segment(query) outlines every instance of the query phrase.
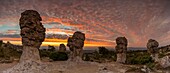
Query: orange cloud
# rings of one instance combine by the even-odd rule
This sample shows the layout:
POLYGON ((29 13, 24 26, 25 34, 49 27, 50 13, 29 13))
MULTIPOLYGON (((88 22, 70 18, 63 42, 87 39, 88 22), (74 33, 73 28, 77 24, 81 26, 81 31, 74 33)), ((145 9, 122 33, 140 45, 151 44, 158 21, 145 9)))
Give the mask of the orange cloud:
POLYGON ((67 30, 55 28, 47 28, 46 31, 46 33, 50 33, 54 34, 58 33, 61 34, 65 33, 67 35, 72 35, 74 31, 67 30))
MULTIPOLYGON (((48 39, 46 38, 44 42, 43 41, 42 46, 48 46, 49 45, 58 46, 62 43, 66 45, 67 43, 67 39, 48 39)), ((89 41, 85 41, 85 46, 113 46, 114 44, 106 42, 101 42, 89 41)), ((5 42, 10 41, 10 43, 18 45, 19 45, 23 44, 21 42, 21 38, 0 38, 0 40, 3 40, 5 42)))
POLYGON ((77 23, 75 23, 72 21, 65 19, 58 18, 45 16, 42 16, 42 21, 43 19, 42 23, 46 23, 47 24, 53 22, 57 22, 67 26, 78 27, 82 27, 82 25, 77 23))

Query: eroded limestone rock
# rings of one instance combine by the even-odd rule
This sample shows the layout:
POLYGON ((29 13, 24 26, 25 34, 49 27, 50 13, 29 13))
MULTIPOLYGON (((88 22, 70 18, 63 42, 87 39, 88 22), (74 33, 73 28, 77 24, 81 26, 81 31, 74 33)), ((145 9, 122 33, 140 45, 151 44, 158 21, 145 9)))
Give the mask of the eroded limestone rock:
POLYGON ((159 64, 164 68, 170 67, 170 56, 166 56, 164 57, 159 60, 159 64))
POLYGON ((116 62, 121 63, 125 63, 126 59, 126 55, 128 42, 126 38, 124 37, 119 37, 117 38, 116 39, 116 44, 117 44, 115 48, 117 53, 117 58, 116 62))
POLYGON ((69 48, 71 52, 70 56, 70 60, 76 61, 80 60, 81 62, 82 58, 81 60, 82 56, 83 53, 82 52, 84 44, 85 38, 85 34, 79 31, 76 31, 73 35, 73 36, 68 38, 68 42, 67 45, 69 48))
POLYGON ((41 66, 41 63, 39 54, 39 50, 38 50, 43 41, 44 41, 45 37, 45 29, 40 21, 42 20, 39 13, 37 11, 33 10, 27 10, 22 13, 21 14, 20 22, 19 23, 21 31, 20 34, 22 38, 23 52, 20 59, 19 63, 13 67, 3 72, 6 73, 45 73, 45 68, 46 70, 45 66, 41 66))
POLYGON ((21 14, 20 22, 19 23, 21 31, 20 36, 21 34, 22 40, 23 47, 24 46, 30 46, 34 47, 39 48, 43 41, 44 41, 45 37, 45 29, 40 21, 42 21, 42 20, 39 13, 37 11, 31 10, 27 10, 22 13, 21 14))
POLYGON ((149 39, 147 45, 147 50, 150 55, 151 55, 152 59, 156 62, 158 61, 158 52, 159 52, 158 48, 159 44, 156 40, 152 39, 149 39))

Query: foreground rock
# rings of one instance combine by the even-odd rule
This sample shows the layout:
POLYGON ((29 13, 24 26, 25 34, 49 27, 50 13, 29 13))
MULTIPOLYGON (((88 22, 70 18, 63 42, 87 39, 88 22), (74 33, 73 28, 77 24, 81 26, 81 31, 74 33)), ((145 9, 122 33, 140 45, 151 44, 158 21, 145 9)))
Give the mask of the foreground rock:
POLYGON ((166 56, 164 57, 159 60, 159 64, 164 68, 170 67, 170 56, 166 56))
POLYGON ((125 63, 126 59, 126 55, 128 42, 126 38, 124 37, 120 37, 116 38, 116 44, 117 44, 115 48, 116 48, 117 55, 117 59, 116 62, 123 63, 125 63))
POLYGON ((74 33, 73 36, 68 38, 68 42, 67 45, 69 48, 71 52, 70 56, 70 60, 73 61, 82 61, 81 57, 82 59, 82 56, 83 53, 82 52, 84 44, 85 38, 85 34, 81 32, 78 31, 74 33))
POLYGON ((158 48, 159 44, 156 40, 152 39, 149 39, 147 45, 147 50, 150 55, 151 55, 152 59, 156 62, 158 62, 159 58, 158 60, 158 52, 159 54, 158 48))
POLYGON ((39 54, 39 50, 38 50, 43 41, 44 41, 45 37, 45 29, 40 21, 42 20, 39 13, 37 11, 31 10, 28 10, 24 11, 21 15, 20 22, 19 26, 20 24, 21 33, 20 33, 22 38, 23 50, 23 52, 20 59, 19 63, 13 67, 3 72, 6 73, 46 73, 45 70, 46 68, 42 66, 41 67, 41 63, 39 54))

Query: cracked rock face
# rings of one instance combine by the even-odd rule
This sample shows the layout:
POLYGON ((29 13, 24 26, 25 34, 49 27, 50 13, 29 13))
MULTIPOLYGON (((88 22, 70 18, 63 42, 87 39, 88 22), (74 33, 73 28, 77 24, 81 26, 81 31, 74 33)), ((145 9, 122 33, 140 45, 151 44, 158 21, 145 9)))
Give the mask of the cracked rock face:
POLYGON ((116 39, 116 44, 117 44, 115 48, 117 53, 117 58, 116 62, 123 63, 125 63, 126 59, 126 55, 128 42, 126 38, 124 37, 119 37, 117 38, 116 39))
POLYGON ((31 10, 27 10, 22 13, 21 14, 20 22, 19 23, 21 31, 20 34, 22 38, 22 42, 23 46, 30 46, 34 47, 39 48, 43 41, 44 41, 45 37, 45 29, 40 21, 42 21, 42 20, 39 13, 37 11, 31 10))
POLYGON ((82 52, 84 44, 85 38, 85 34, 79 31, 76 31, 73 35, 73 36, 68 38, 67 46, 68 46, 71 52, 71 59, 75 59, 75 58, 79 57, 80 60, 82 56, 82 52))

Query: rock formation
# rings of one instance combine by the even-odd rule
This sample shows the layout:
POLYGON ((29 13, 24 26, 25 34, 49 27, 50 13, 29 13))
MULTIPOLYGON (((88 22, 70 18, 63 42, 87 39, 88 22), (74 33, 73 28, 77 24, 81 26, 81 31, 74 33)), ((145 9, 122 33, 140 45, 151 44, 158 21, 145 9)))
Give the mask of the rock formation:
POLYGON ((156 62, 158 61, 158 51, 159 53, 158 48, 159 44, 156 40, 152 39, 149 39, 147 43, 147 50, 150 55, 151 55, 152 59, 156 62))
POLYGON ((6 72, 5 70, 4 73, 42 73, 46 72, 43 70, 46 68, 41 68, 40 63, 41 63, 40 61, 39 50, 38 50, 43 41, 44 41, 45 37, 45 29, 40 21, 42 20, 39 13, 37 11, 31 10, 28 10, 24 11, 21 15, 20 21, 19 23, 21 31, 20 34, 22 38, 23 52, 20 59, 19 63, 10 69, 9 68, 6 72))
POLYGON ((116 39, 116 44, 117 44, 115 48, 117 53, 117 58, 116 62, 121 63, 125 63, 126 59, 126 55, 128 42, 126 38, 124 37, 119 37, 117 38, 116 39))
POLYGON ((59 52, 65 52, 66 50, 66 46, 64 44, 60 44, 59 48, 59 52))
POLYGON ((160 58, 159 63, 159 65, 163 68, 165 68, 170 67, 170 55, 168 56, 166 56, 162 58, 160 58))
POLYGON ((38 50, 43 41, 44 41, 45 37, 45 29, 40 21, 42 21, 42 20, 39 13, 37 11, 31 10, 27 10, 21 14, 20 23, 19 23, 21 31, 20 36, 21 34, 22 39, 23 49, 23 53, 20 60, 21 62, 26 60, 30 60, 31 59, 36 61, 40 61, 39 51, 38 50))
POLYGON ((85 34, 79 31, 76 31, 73 35, 73 36, 68 38, 67 45, 69 48, 71 52, 70 56, 70 60, 75 61, 81 61, 82 59, 81 60, 82 56, 82 52, 84 44, 85 38, 85 34))
POLYGON ((31 46, 37 48, 39 48, 43 41, 44 41, 45 37, 45 29, 40 21, 42 21, 42 20, 39 13, 36 11, 32 10, 28 10, 24 12, 21 14, 20 23, 19 23, 21 31, 21 32, 20 34, 22 38, 22 42, 23 46, 31 46))

